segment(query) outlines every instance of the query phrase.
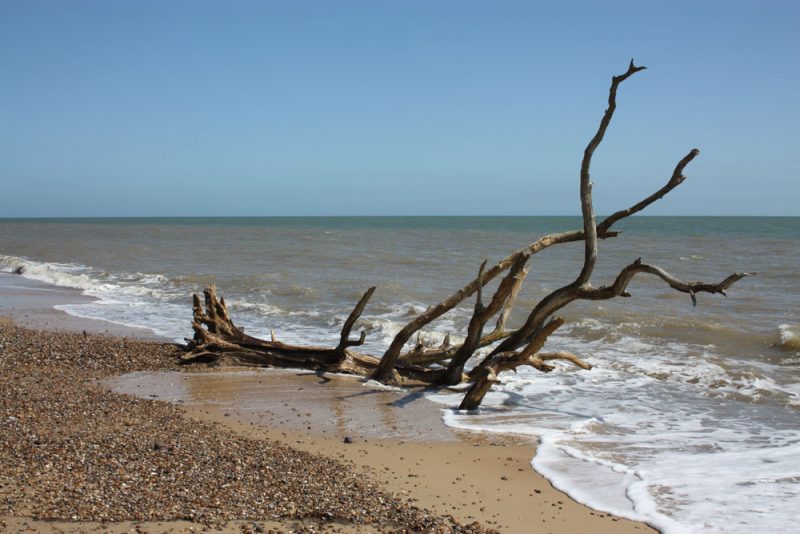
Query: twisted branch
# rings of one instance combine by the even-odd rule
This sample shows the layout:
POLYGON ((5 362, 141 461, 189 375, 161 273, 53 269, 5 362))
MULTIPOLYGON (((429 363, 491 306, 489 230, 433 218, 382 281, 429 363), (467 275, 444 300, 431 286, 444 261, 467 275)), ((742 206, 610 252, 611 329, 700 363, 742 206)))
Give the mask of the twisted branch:
POLYGON ((590 288, 582 289, 579 293, 578 298, 590 300, 604 300, 620 296, 629 297, 627 290, 628 285, 637 274, 644 273, 655 275, 676 290, 690 295, 692 302, 696 307, 696 293, 701 292, 726 295, 726 290, 735 283, 743 278, 754 275, 757 273, 747 272, 731 274, 719 283, 693 282, 684 282, 673 276, 660 267, 641 263, 641 257, 621 270, 612 285, 596 288, 590 288))

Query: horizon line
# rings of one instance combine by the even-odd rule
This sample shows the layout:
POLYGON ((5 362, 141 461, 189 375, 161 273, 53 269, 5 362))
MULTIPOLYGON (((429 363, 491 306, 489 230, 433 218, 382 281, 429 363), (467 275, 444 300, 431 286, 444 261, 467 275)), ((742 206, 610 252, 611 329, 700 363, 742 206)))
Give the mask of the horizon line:
MULTIPOLYGON (((344 215, 317 214, 313 215, 114 215, 110 216, 106 215, 34 216, 0 216, 0 220, 41 220, 64 219, 189 219, 193 218, 214 219, 239 218, 377 218, 508 218, 531 217, 558 217, 581 218, 581 214, 562 214, 494 215, 490 214, 474 215, 457 214, 447 215, 436 214, 432 215, 421 214, 405 215, 394 214, 390 215, 344 215)), ((664 218, 690 218, 694 217, 715 218, 798 218, 800 215, 737 215, 733 214, 711 215, 689 214, 674 215, 670 214, 633 214, 630 218, 641 217, 664 218)), ((596 214, 596 217, 603 217, 611 214, 596 214)))

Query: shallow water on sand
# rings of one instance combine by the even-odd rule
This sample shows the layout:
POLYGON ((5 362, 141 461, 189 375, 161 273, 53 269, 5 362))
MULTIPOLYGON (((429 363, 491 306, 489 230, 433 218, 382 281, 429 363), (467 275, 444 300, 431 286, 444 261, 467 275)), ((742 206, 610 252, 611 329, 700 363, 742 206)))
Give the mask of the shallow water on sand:
POLYGON ((215 372, 191 373, 163 372, 136 372, 114 378, 107 383, 114 392, 167 401, 213 407, 218 411, 235 411, 239 421, 329 437, 365 439, 391 439, 409 442, 439 442, 460 440, 454 430, 441 424, 441 418, 421 391, 410 391, 380 387, 365 387, 361 380, 353 376, 319 375, 314 372, 276 369, 251 369, 231 368, 215 372))
MULTIPOLYGON (((792 511, 800 507, 800 314, 800 218, 655 218, 639 217, 623 222, 621 237, 601 242, 595 286, 610 282, 619 269, 637 258, 660 265, 682 279, 717 281, 736 271, 758 271, 729 290, 729 298, 702 294, 694 308, 686 295, 673 292, 657 281, 641 276, 631 286, 632 299, 578 304, 564 311, 568 322, 547 346, 579 353, 596 367, 588 373, 561 366, 548 376, 525 370, 505 377, 477 415, 453 412, 459 396, 434 394, 431 399, 443 403, 445 421, 453 427, 532 435, 542 439, 533 466, 571 495, 599 509, 647 521, 669 532, 700 531, 748 532, 758 528, 785 532, 793 527, 792 511)), ((95 299, 57 307, 71 314, 145 327, 175 340, 190 335, 190 294, 215 281, 238 322, 255 335, 268 335, 271 328, 284 341, 335 344, 342 321, 368 285, 379 286, 359 325, 367 331, 365 350, 380 354, 403 323, 474 276, 482 259, 496 260, 546 233, 579 227, 580 220, 568 217, 466 218, 314 218, 51 220, 0 222, 0 271, 22 270, 24 278, 79 290, 95 299)), ((511 320, 516 323, 547 292, 575 278, 582 248, 575 243, 538 254, 511 320)), ((473 302, 465 303, 423 332, 431 342, 464 332, 473 302)))

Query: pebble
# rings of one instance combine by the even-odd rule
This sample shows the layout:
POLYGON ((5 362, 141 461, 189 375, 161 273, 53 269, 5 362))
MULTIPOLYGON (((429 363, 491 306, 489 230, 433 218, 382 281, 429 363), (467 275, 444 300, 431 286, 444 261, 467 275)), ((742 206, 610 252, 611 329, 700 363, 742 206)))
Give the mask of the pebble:
POLYGON ((189 419, 178 406, 161 401, 114 394, 103 387, 102 380, 126 372, 164 370, 187 372, 176 364, 180 351, 175 345, 78 333, 37 331, 19 327, 0 318, 0 515, 23 515, 41 518, 95 522, 189 520, 204 526, 219 526, 230 520, 263 521, 317 520, 335 525, 368 525, 380 532, 491 533, 480 524, 460 525, 454 518, 421 509, 392 494, 362 472, 331 457, 308 453, 277 442, 243 436, 215 424, 189 419))

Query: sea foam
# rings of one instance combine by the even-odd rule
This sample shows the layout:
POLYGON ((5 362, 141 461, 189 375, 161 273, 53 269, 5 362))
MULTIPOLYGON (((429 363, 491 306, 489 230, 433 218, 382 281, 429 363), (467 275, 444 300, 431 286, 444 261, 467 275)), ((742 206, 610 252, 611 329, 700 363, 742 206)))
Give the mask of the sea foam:
MULTIPOLYGON (((780 387, 767 377, 747 379, 729 375, 725 368, 705 361, 714 355, 689 346, 666 353, 642 340, 634 341, 623 337, 604 345, 600 340, 591 343, 594 355, 583 355, 596 367, 587 372, 560 365, 548 375, 521 368, 517 374, 501 375, 501 382, 486 398, 478 414, 454 410, 461 396, 446 394, 429 395, 431 399, 445 404, 444 420, 447 425, 475 431, 523 434, 537 437, 540 443, 531 464, 559 489, 591 507, 623 517, 646 522, 666 533, 703 532, 747 532, 766 527, 770 531, 785 531, 792 523, 793 510, 800 506, 800 436, 796 431, 797 413, 792 407, 759 402, 759 390, 780 387), (717 380, 730 384, 731 394, 719 394, 708 387, 717 380), (700 366, 690 373, 683 369, 696 364, 700 366)), ((562 335, 553 344, 587 350, 587 344, 562 335)))

